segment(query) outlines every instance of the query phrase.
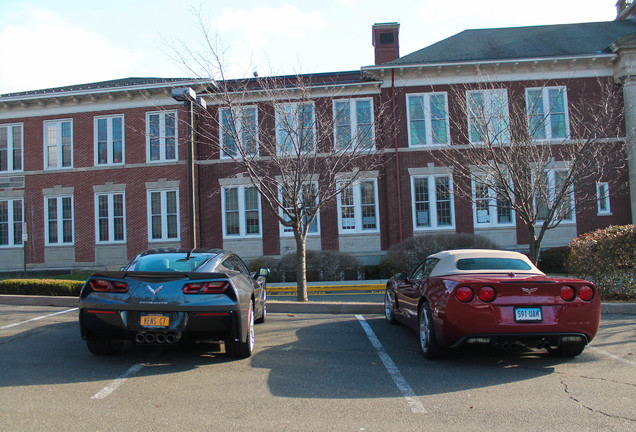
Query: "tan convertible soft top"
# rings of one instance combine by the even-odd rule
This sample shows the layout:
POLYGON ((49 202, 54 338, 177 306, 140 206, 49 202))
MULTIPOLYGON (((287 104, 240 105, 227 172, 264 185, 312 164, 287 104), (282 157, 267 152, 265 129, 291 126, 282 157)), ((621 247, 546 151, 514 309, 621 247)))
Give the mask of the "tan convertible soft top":
POLYGON ((545 275, 529 259, 526 255, 518 252, 500 250, 480 249, 458 249, 442 251, 429 256, 428 258, 435 258, 440 260, 432 271, 430 276, 472 274, 493 274, 491 273, 514 272, 515 274, 538 275, 545 275), (457 264, 459 260, 463 260, 480 259, 481 258, 500 259, 504 266, 495 268, 479 269, 472 268, 468 269, 459 269, 457 264), (510 264, 510 268, 505 267, 506 262, 510 264), (522 268, 514 264, 520 264, 522 268))

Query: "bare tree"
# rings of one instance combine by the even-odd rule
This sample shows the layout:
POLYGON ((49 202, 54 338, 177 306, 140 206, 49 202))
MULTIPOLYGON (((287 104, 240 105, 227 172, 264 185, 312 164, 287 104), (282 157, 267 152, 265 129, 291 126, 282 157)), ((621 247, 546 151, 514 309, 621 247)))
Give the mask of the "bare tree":
POLYGON ((173 50, 176 59, 201 78, 207 79, 211 84, 202 96, 206 99, 209 108, 198 115, 206 117, 198 121, 212 127, 198 127, 199 139, 214 149, 217 155, 230 159, 235 163, 237 175, 247 176, 264 203, 276 217, 281 226, 293 233, 296 246, 297 301, 307 301, 306 258, 306 239, 321 209, 333 203, 339 195, 347 198, 354 183, 361 181, 387 157, 376 149, 381 137, 381 129, 375 120, 385 118, 386 104, 380 102, 379 82, 375 84, 374 95, 362 97, 343 90, 343 83, 337 81, 337 75, 301 75, 270 77, 260 77, 254 72, 254 77, 242 79, 227 79, 225 75, 225 50, 220 47, 219 38, 210 32, 198 11, 196 15, 205 40, 205 50, 197 53, 184 46, 173 50))
MULTIPOLYGON (((452 98, 457 101, 450 113, 451 124, 458 134, 459 141, 447 149, 432 152, 435 158, 455 169, 457 174, 471 180, 455 192, 472 201, 477 219, 495 217, 501 222, 512 222, 515 215, 525 226, 528 234, 530 258, 536 263, 539 259, 541 244, 547 231, 558 227, 562 222, 573 220, 574 212, 597 204, 596 183, 603 179, 613 182, 618 171, 626 165, 626 141, 623 136, 623 120, 622 87, 609 80, 597 80, 581 89, 567 89, 563 85, 540 83, 522 90, 518 84, 487 82, 473 86, 457 86, 451 92, 452 98)), ((625 185, 613 183, 615 191, 625 185)))

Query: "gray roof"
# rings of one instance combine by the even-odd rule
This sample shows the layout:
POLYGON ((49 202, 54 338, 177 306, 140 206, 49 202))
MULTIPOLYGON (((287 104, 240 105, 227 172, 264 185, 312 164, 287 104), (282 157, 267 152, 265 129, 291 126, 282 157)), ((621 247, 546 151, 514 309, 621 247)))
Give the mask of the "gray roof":
POLYGON ((636 23, 630 20, 617 21, 505 28, 493 29, 480 29, 466 30, 420 50, 383 64, 382 66, 473 61, 525 59, 530 58, 561 57, 610 53, 610 45, 617 40, 636 32, 636 23))

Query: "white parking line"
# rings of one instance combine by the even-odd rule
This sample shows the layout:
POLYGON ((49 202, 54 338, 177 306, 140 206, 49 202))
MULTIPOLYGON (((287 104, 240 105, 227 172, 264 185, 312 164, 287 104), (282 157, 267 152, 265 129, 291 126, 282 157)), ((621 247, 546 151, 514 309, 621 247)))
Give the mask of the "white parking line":
POLYGON ((425 414, 427 411, 418 399, 415 393, 410 386, 388 354, 387 354, 379 340, 364 318, 360 315, 355 315, 365 332, 371 343, 376 350, 383 364, 396 385, 410 406, 413 413, 420 413, 425 414))
POLYGON ((604 350, 598 348, 593 346, 588 346, 587 349, 591 349, 601 354, 627 364, 629 365, 636 366, 636 362, 629 360, 604 350))
POLYGON ((0 327, 0 330, 3 330, 18 326, 24 324, 31 322, 40 320, 54 316, 66 313, 72 312, 78 310, 78 308, 74 308, 70 309, 53 313, 42 316, 37 317, 27 320, 7 325, 3 326, 0 327))
POLYGON ((137 373, 144 365, 144 363, 139 363, 129 368, 123 375, 113 381, 97 393, 90 398, 98 400, 104 399, 114 391, 121 385, 131 376, 137 373))

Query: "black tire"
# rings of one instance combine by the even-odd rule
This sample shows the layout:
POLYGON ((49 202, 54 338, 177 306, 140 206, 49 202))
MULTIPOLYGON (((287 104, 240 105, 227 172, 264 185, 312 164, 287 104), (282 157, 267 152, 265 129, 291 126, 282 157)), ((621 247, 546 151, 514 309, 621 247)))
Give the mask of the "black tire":
POLYGON ((226 354, 231 357, 238 358, 247 358, 251 356, 253 352, 255 337, 254 326, 255 322, 254 317, 254 304, 251 300, 248 311, 248 330, 244 341, 237 341, 229 340, 225 342, 226 354))
POLYGON ((396 324, 395 315, 395 305, 392 299, 391 294, 389 287, 387 287, 385 295, 384 304, 385 317, 387 321, 391 324, 396 324))
POLYGON ((436 337, 431 310, 427 302, 425 302, 420 306, 418 333, 421 349, 425 358, 430 359, 434 359, 442 357, 444 353, 443 349, 439 344, 436 337))
POLYGON ((568 358, 575 357, 582 353, 586 345, 586 344, 581 342, 581 343, 566 344, 562 344, 556 348, 549 348, 548 350, 549 354, 555 357, 559 357, 568 358))
POLYGON ((122 350, 124 342, 120 340, 100 339, 87 339, 86 341, 88 349, 92 354, 97 355, 114 355, 119 354, 122 350))

